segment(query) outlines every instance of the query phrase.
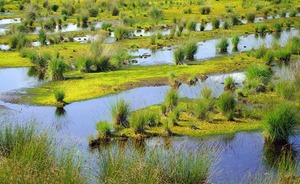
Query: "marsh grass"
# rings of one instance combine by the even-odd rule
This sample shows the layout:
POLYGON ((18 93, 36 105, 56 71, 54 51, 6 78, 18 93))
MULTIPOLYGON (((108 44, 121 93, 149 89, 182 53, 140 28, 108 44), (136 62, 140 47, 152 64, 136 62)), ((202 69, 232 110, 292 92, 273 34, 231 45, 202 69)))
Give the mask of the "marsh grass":
POLYGON ((67 65, 64 59, 63 58, 58 56, 48 61, 47 70, 47 76, 53 80, 56 81, 60 80, 64 80, 64 76, 63 75, 67 70, 67 65))
POLYGON ((56 102, 58 102, 63 103, 64 101, 65 96, 65 92, 62 90, 59 89, 54 91, 54 96, 56 100, 56 102))
POLYGON ((255 14, 253 13, 248 13, 246 16, 247 21, 253 23, 255 19, 255 14))
POLYGON ((264 54, 263 59, 266 65, 270 65, 274 59, 274 53, 272 51, 268 51, 264 54))
POLYGON ((237 87, 236 86, 235 87, 236 83, 234 79, 230 76, 228 76, 225 78, 224 85, 224 90, 233 90, 237 87))
POLYGON ((98 136, 102 138, 109 138, 111 135, 111 124, 105 121, 101 121, 96 124, 96 129, 98 133, 98 136))
POLYGON ((225 92, 219 97, 217 101, 217 105, 221 112, 224 114, 228 121, 233 121, 234 119, 234 111, 236 104, 236 102, 233 93, 229 92, 225 92))
POLYGON ((201 94, 201 98, 206 99, 208 99, 212 98, 212 93, 213 95, 212 90, 212 89, 206 86, 203 88, 202 87, 201 94))
POLYGON ((265 133, 267 138, 272 142, 285 142, 288 140, 289 136, 293 136, 295 134, 296 126, 300 124, 298 113, 295 108, 291 105, 287 104, 280 104, 273 110, 266 114, 263 120, 263 124, 265 133))
POLYGON ((170 89, 167 93, 165 99, 165 104, 167 108, 168 111, 173 111, 177 106, 179 98, 179 94, 178 94, 177 90, 173 89, 170 89))
POLYGON ((282 81, 278 82, 275 86, 275 90, 278 95, 283 97, 284 99, 289 100, 296 100, 297 96, 298 90, 297 86, 291 81, 282 81))
POLYGON ((191 61, 194 60, 194 55, 197 53, 198 47, 196 42, 191 42, 187 43, 184 47, 185 55, 186 55, 186 59, 191 60, 191 61))
POLYGON ((272 75, 270 71, 269 71, 267 67, 261 65, 253 66, 255 65, 248 67, 245 71, 245 73, 247 81, 258 81, 266 85, 270 80, 272 75))
POLYGON ((273 26, 273 30, 278 33, 279 32, 281 32, 283 27, 283 23, 279 21, 275 22, 274 21, 272 28, 273 26))
POLYGON ((276 58, 281 62, 285 64, 287 64, 291 59, 292 53, 290 49, 288 48, 281 48, 283 49, 278 49, 275 53, 276 58))
POLYGON ((180 47, 178 48, 173 52, 174 60, 176 65, 180 65, 184 64, 185 55, 185 51, 184 48, 180 47))
POLYGON ((264 56, 268 51, 268 50, 264 45, 260 45, 260 46, 255 53, 255 57, 259 59, 264 57, 264 56))
POLYGON ((227 48, 229 45, 228 40, 226 38, 222 38, 218 44, 217 43, 216 47, 219 53, 227 53, 227 48))
POLYGON ((121 99, 116 102, 116 104, 110 106, 110 110, 113 118, 114 120, 114 125, 118 127, 119 126, 128 127, 128 121, 127 121, 130 114, 130 111, 129 104, 124 101, 126 100, 121 99))
POLYGON ((193 154, 182 148, 178 150, 171 149, 167 150, 162 150, 160 147, 156 146, 154 148, 145 150, 144 154, 140 154, 136 149, 126 149, 121 150, 117 148, 115 149, 106 151, 101 154, 99 164, 100 166, 99 179, 101 183, 205 183, 209 175, 209 170, 213 163, 215 156, 210 154, 203 146, 199 149, 198 154, 193 154))
POLYGON ((130 127, 134 129, 135 134, 143 134, 145 131, 145 126, 148 122, 147 116, 146 112, 138 112, 140 113, 135 113, 131 115, 130 120, 130 127))
POLYGON ((22 48, 27 46, 28 44, 29 46, 29 41, 26 36, 26 35, 22 33, 19 33, 12 35, 10 38, 9 44, 12 49, 15 49, 20 50, 22 48))
POLYGON ((186 29, 190 31, 195 31, 196 27, 196 22, 194 21, 189 21, 186 26, 186 29))
POLYGON ((215 17, 212 21, 212 25, 213 29, 219 29, 220 25, 220 20, 216 18, 215 17))
POLYGON ((233 36, 231 41, 232 41, 233 48, 231 49, 234 51, 238 51, 238 47, 239 41, 240 41, 239 36, 235 35, 236 36, 233 36))
POLYGON ((204 99, 198 99, 194 107, 194 113, 197 118, 197 119, 202 120, 209 121, 210 119, 209 112, 213 109, 215 102, 216 101, 212 98, 208 98, 204 99))
POLYGON ((122 40, 127 38, 129 37, 129 33, 127 29, 123 27, 119 26, 117 27, 115 27, 114 32, 114 36, 116 41, 122 40))
POLYGON ((7 124, 3 124, 0 133, 0 153, 1 157, 0 166, 1 171, 0 176, 1 183, 14 183, 17 181, 21 183, 85 183, 87 180, 83 174, 82 169, 82 164, 75 156, 71 150, 66 150, 58 149, 54 139, 47 134, 38 132, 36 126, 32 124, 20 125, 13 126, 7 124))
POLYGON ((38 33, 38 39, 41 44, 42 45, 46 45, 47 43, 46 44, 47 37, 46 33, 42 28, 38 33))

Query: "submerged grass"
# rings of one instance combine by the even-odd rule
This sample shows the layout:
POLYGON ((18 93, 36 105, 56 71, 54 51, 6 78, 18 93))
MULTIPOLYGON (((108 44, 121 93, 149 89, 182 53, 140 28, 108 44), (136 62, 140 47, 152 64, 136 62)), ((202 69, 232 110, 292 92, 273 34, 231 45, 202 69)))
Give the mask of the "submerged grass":
POLYGON ((147 150, 141 155, 136 149, 118 149, 118 148, 103 152, 100 156, 100 160, 99 164, 100 166, 99 179, 101 183, 205 183, 209 175, 209 170, 213 164, 217 154, 211 154, 204 146, 199 149, 198 154, 193 154, 182 148, 178 150, 168 149, 170 150, 164 150, 156 146, 153 149, 147 150))

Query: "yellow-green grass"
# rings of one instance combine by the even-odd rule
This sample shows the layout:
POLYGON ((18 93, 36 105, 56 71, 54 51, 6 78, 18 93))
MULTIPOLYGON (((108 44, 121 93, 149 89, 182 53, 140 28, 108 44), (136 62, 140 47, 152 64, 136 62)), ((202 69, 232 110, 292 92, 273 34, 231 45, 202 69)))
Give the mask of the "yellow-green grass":
POLYGON ((169 65, 153 66, 132 66, 121 69, 121 70, 97 73, 85 73, 71 72, 66 75, 81 75, 84 79, 78 79, 62 81, 49 82, 39 87, 35 88, 29 90, 29 95, 23 97, 22 102, 29 102, 33 104, 47 105, 51 105, 55 104, 54 93, 55 88, 65 91, 66 95, 65 101, 69 103, 71 102, 95 98, 136 87, 152 85, 158 85, 167 84, 168 73, 173 72, 180 78, 185 80, 192 74, 200 74, 223 73, 232 72, 242 70, 254 63, 262 63, 262 60, 248 57, 246 53, 242 53, 237 55, 220 57, 192 65, 184 66, 169 65))
MULTIPOLYGON (((234 117, 235 121, 227 121, 227 118, 220 113, 210 113, 211 118, 211 122, 203 121, 204 120, 199 120, 192 115, 187 114, 186 112, 182 112, 178 121, 178 126, 171 125, 171 113, 168 114, 168 117, 161 117, 161 120, 167 118, 169 123, 169 127, 172 133, 177 136, 192 136, 199 137, 215 135, 226 134, 232 134, 241 131, 251 131, 255 130, 262 129, 262 124, 259 120, 255 120, 250 118, 235 118, 234 117), (191 126, 192 125, 198 129, 192 129, 191 126)), ((164 126, 157 126, 155 127, 148 128, 144 131, 146 132, 145 136, 164 136, 164 126)), ((124 134, 128 136, 137 138, 144 135, 135 134, 132 128, 127 128, 114 133, 114 136, 118 136, 124 134)), ((156 106, 151 106, 141 110, 134 112, 135 113, 140 113, 143 111, 148 111, 152 113, 161 114, 160 106, 154 105, 156 106)), ((186 111, 187 104, 193 104, 195 100, 182 100, 178 105, 181 110, 186 111)))
POLYGON ((2 51, 0 51, 0 68, 6 68, 23 67, 32 66, 32 65, 29 59, 25 58, 22 58, 18 52, 2 51))

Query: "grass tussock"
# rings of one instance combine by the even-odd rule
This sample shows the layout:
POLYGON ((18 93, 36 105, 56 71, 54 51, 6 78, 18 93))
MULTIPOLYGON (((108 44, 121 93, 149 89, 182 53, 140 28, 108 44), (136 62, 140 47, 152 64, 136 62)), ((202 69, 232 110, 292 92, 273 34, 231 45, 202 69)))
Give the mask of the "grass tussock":
POLYGON ((55 90, 54 92, 54 96, 57 102, 63 103, 64 101, 65 96, 65 92, 62 90, 55 90))
POLYGON ((264 129, 266 136, 271 142, 279 142, 284 141, 284 142, 288 140, 289 136, 293 136, 295 133, 296 126, 300 124, 298 113, 294 107, 288 104, 280 104, 272 111, 266 114, 263 121, 264 129))
POLYGON ((1 182, 6 183, 81 183, 85 183, 86 179, 83 175, 80 162, 76 160, 72 152, 66 151, 58 151, 53 143, 55 142, 51 137, 44 133, 39 133, 34 125, 20 125, 14 126, 2 124, 2 127, 0 133, 0 153, 1 157, 0 166, 1 171, 0 176, 1 182))
POLYGON ((225 38, 221 39, 220 41, 216 46, 217 49, 219 53, 227 53, 227 48, 229 45, 228 40, 225 38))
POLYGON ((178 103, 179 97, 178 91, 176 89, 172 89, 168 91, 165 99, 165 104, 167 108, 168 111, 173 111, 174 109, 175 108, 176 108, 178 103))
POLYGON ((111 124, 105 121, 101 121, 96 124, 96 129, 98 133, 98 136, 102 138, 107 138, 111 136, 111 132, 112 132, 111 128, 111 124))
POLYGON ((188 60, 192 60, 190 61, 194 60, 194 55, 197 53, 198 47, 196 42, 191 42, 187 43, 184 47, 184 49, 187 61, 188 60))
POLYGON ((227 120, 231 121, 234 120, 234 111, 236 104, 236 102, 233 93, 229 92, 225 92, 219 97, 217 101, 217 105, 221 112, 226 116, 227 120))
POLYGON ((126 100, 121 99, 116 102, 116 104, 112 105, 110 108, 112 116, 114 120, 114 124, 115 126, 119 126, 128 127, 128 120, 127 122, 130 112, 129 104, 124 101, 126 100))

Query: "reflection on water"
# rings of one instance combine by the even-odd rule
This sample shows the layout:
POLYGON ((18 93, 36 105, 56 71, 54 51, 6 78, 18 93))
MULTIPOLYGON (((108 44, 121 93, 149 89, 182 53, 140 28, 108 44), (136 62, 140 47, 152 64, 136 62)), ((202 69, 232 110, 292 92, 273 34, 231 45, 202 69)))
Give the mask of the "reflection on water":
MULTIPOLYGON (((282 31, 281 33, 271 34, 266 34, 260 35, 252 34, 244 36, 239 37, 240 40, 238 46, 238 51, 241 52, 248 51, 252 49, 258 49, 261 45, 265 45, 266 48, 271 48, 274 41, 278 42, 280 46, 284 46, 287 42, 289 38, 300 35, 298 29, 292 29, 288 31, 282 31)), ((137 60, 137 65, 147 65, 170 64, 174 64, 173 52, 176 47, 163 47, 165 48, 159 49, 154 52, 150 49, 146 49, 142 48, 132 52, 129 54, 138 57, 134 59, 137 60), (142 57, 146 55, 148 57, 142 57)), ((198 47, 198 51, 195 55, 195 59, 200 61, 224 55, 218 53, 215 46, 219 43, 220 39, 214 39, 206 41, 197 43, 198 47)), ((228 54, 233 54, 233 47, 231 42, 231 38, 229 38, 228 54)))
POLYGON ((66 115, 66 109, 65 111, 64 107, 57 107, 55 113, 56 116, 58 117, 62 117, 66 115))

